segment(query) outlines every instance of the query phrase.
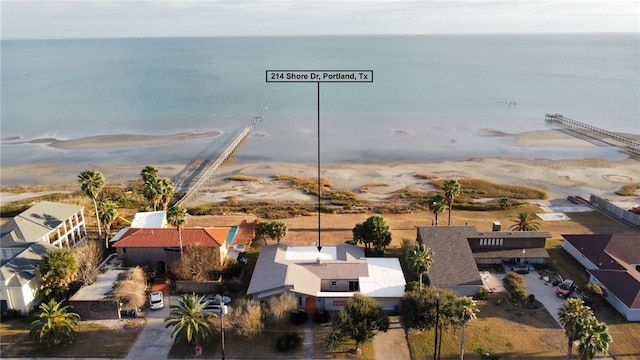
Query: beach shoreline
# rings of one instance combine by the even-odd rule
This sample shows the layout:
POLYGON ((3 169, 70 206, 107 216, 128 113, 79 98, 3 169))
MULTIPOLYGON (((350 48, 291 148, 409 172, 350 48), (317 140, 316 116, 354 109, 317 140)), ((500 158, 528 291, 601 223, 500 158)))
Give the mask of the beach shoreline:
MULTIPOLYGON (((564 198, 569 195, 588 196, 592 193, 600 195, 613 193, 621 185, 640 182, 640 167, 637 160, 630 158, 616 160, 601 158, 572 159, 512 158, 506 157, 481 157, 461 160, 402 162, 372 162, 321 164, 321 175, 331 181, 334 189, 347 189, 356 190, 364 186, 378 183, 389 184, 379 191, 373 191, 366 195, 372 199, 404 187, 428 190, 418 175, 428 174, 440 178, 475 178, 501 183, 518 184, 544 187, 550 194, 550 198, 564 198)), ((203 190, 212 195, 204 201, 216 202, 228 195, 247 200, 263 200, 302 201, 307 198, 294 189, 284 189, 273 180, 276 175, 295 175, 313 178, 317 176, 317 165, 277 161, 242 161, 233 159, 221 167, 203 190), (233 175, 244 175, 259 178, 260 182, 228 183, 228 178, 233 175), (221 191, 230 188, 235 190, 221 191)), ((93 164, 89 163, 63 164, 55 162, 25 164, 0 167, 2 185, 36 185, 51 186, 63 184, 76 184, 78 173, 91 168, 101 171, 108 182, 125 184, 139 177, 139 172, 146 164, 93 164)), ((555 130, 534 131, 517 134, 507 134, 486 128, 485 133, 489 136, 514 136, 513 145, 534 148, 540 146, 572 147, 576 149, 597 146, 591 143, 555 130)), ((157 167, 162 177, 172 178, 184 168, 185 164, 160 162, 152 165, 157 167)), ((75 140, 74 146, 107 146, 109 141, 123 141, 108 137, 92 137, 75 140)), ((177 139, 185 134, 173 134, 158 140, 177 139)))

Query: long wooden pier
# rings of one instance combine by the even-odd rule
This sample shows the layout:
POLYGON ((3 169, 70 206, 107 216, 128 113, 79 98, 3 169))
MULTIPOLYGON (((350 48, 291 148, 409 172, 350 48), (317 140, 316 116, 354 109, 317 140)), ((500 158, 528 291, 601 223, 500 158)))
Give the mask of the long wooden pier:
POLYGON ((226 148, 218 157, 215 161, 206 163, 206 166, 201 170, 201 174, 195 181, 191 181, 185 194, 176 204, 180 206, 185 207, 190 203, 200 190, 202 186, 208 182, 218 168, 224 164, 233 154, 240 145, 249 135, 253 129, 261 123, 263 119, 262 115, 268 108, 264 108, 259 114, 258 116, 254 117, 251 124, 243 129, 226 148))
POLYGON ((623 144, 629 150, 636 152, 640 152, 640 141, 623 135, 606 130, 584 123, 564 117, 562 114, 545 114, 545 122, 557 123, 563 127, 569 129, 576 129, 588 131, 617 141, 623 144))

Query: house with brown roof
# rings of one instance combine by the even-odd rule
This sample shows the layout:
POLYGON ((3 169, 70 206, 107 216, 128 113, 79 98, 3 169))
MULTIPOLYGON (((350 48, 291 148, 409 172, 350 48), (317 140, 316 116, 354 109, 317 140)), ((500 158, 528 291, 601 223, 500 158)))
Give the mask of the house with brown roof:
POLYGON ((343 309, 351 297, 357 293, 373 298, 387 311, 395 311, 403 295, 406 282, 398 258, 365 258, 363 249, 350 244, 343 244, 336 246, 325 246, 320 249, 312 246, 297 246, 277 245, 264 247, 261 251, 246 294, 257 300, 263 300, 286 292, 296 299, 299 307, 304 307, 309 313, 316 309, 335 310, 343 309))
POLYGON ((565 240, 562 247, 585 267, 590 276, 589 281, 602 285, 607 291, 607 301, 615 308, 629 321, 640 321, 640 234, 630 234, 598 234, 576 235, 562 235, 565 240))
MULTIPOLYGON (((114 245, 119 259, 123 260, 126 267, 152 265, 160 273, 166 272, 173 262, 179 258, 181 244, 178 231, 174 228, 129 228, 114 245)), ((182 247, 198 244, 198 245, 217 249, 219 251, 221 264, 225 259, 232 237, 230 237, 230 227, 210 228, 195 228, 182 228, 182 247)))
POLYGON ((433 252, 431 268, 428 274, 428 282, 431 286, 450 289, 461 295, 471 296, 476 294, 479 287, 483 285, 477 266, 467 239, 477 233, 475 227, 469 226, 432 226, 428 227, 417 227, 417 242, 426 246, 433 252))
POLYGON ((479 287, 483 285, 478 269, 477 264, 503 264, 507 266, 518 264, 528 266, 532 264, 541 263, 549 257, 544 247, 546 239, 551 236, 548 232, 538 232, 498 231, 478 232, 474 226, 425 226, 418 227, 416 241, 430 248, 433 253, 432 258, 433 262, 428 275, 428 280, 431 285, 437 287, 448 288, 461 295, 471 296, 476 294, 479 287))

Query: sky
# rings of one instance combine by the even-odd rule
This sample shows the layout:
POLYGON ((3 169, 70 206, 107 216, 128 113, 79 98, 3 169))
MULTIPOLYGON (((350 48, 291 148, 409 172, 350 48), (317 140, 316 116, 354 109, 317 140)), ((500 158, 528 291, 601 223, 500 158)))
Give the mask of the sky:
POLYGON ((640 1, 636 0, 333 0, 326 1, 306 0, 161 0, 146 1, 126 0, 74 0, 70 1, 40 0, 0 0, 1 37, 5 39, 18 38, 94 38, 119 37, 245 36, 384 34, 531 33, 616 32, 640 32, 640 1))

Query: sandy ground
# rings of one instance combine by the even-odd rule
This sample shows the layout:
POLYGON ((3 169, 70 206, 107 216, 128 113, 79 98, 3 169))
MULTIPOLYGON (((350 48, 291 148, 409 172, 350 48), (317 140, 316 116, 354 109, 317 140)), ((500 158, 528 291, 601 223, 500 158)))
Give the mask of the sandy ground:
MULTIPOLYGON (((570 160, 503 158, 479 158, 457 161, 399 163, 353 163, 322 165, 321 175, 329 180, 335 189, 350 189, 357 192, 365 185, 369 190, 358 195, 367 200, 383 199, 391 192, 407 187, 419 190, 432 190, 429 181, 416 175, 427 175, 431 177, 444 179, 477 178, 503 183, 532 185, 544 187, 550 195, 550 200, 563 199, 570 195, 578 195, 587 198, 592 194, 603 195, 610 194, 622 185, 640 182, 640 165, 638 161, 630 158, 622 160, 599 159, 595 158, 570 160)), ((237 162, 232 160, 219 169, 197 200, 203 203, 221 202, 232 196, 239 200, 270 200, 300 202, 313 201, 314 197, 307 196, 292 188, 285 182, 274 181, 274 176, 288 174, 314 178, 318 175, 315 164, 307 164, 276 162, 237 162), (259 182, 229 181, 228 176, 240 174, 260 178, 259 182)), ((80 172, 89 168, 95 168, 103 173, 108 182, 127 182, 138 177, 143 165, 127 165, 117 164, 101 165, 81 164, 39 163, 1 167, 2 182, 11 183, 19 179, 28 179, 32 185, 74 184, 80 172)), ((594 144, 554 130, 526 132, 515 135, 514 145, 531 147, 542 146, 590 147, 594 144)), ((137 144, 151 142, 166 141, 187 136, 215 136, 215 133, 189 134, 184 133, 152 138, 134 136, 140 143, 127 137, 120 138, 116 135, 95 137, 59 142, 54 145, 72 148, 90 148, 115 146, 124 142, 137 144)), ((182 170, 186 164, 153 164, 159 168, 161 176, 172 177, 182 170)), ((492 136, 513 136, 499 131, 484 129, 485 134, 492 136)), ((2 203, 6 203, 10 194, 2 193, 2 203)))

